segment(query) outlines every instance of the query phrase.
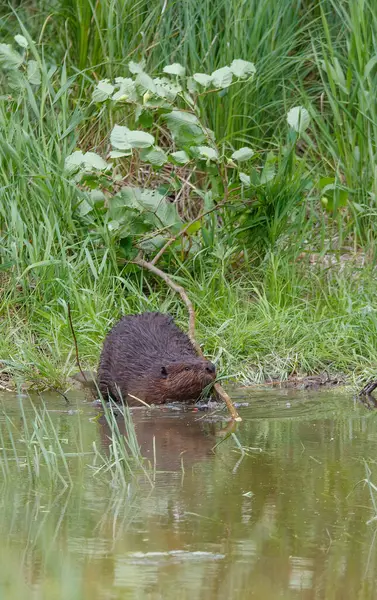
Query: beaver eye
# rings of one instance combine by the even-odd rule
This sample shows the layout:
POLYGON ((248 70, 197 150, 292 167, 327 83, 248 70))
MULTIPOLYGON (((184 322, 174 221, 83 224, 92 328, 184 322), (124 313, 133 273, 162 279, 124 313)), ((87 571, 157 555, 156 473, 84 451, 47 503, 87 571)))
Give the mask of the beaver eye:
POLYGON ((190 371, 190 367, 188 366, 186 366, 185 369, 185 371, 190 371))
POLYGON ((166 368, 167 367, 161 367, 161 376, 165 378, 169 375, 168 374, 166 368))

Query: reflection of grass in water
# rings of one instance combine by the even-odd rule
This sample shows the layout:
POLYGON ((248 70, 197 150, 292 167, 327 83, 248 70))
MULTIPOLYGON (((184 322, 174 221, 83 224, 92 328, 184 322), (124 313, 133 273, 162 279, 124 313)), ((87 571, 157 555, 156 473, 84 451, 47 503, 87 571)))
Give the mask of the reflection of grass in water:
POLYGON ((0 470, 5 482, 14 481, 15 476, 23 481, 28 480, 34 485, 39 484, 66 488, 74 485, 73 474, 88 466, 88 456, 92 456, 92 473, 94 477, 111 474, 112 484, 118 487, 127 486, 131 478, 142 473, 150 480, 144 460, 141 455, 129 407, 117 407, 118 418, 115 414, 113 404, 108 407, 103 403, 104 414, 109 428, 109 449, 107 453, 97 448, 95 441, 93 441, 93 451, 85 452, 83 446, 80 416, 77 420, 78 432, 69 439, 61 435, 43 401, 41 408, 37 408, 28 397, 27 403, 32 407, 32 416, 26 414, 23 398, 19 397, 20 416, 19 421, 3 412, 4 426, 0 428, 0 470), (124 420, 126 436, 120 433, 118 422, 119 416, 124 420))
POLYGON ((374 512, 374 516, 370 519, 366 522, 369 524, 377 520, 377 487, 371 480, 372 471, 371 470, 367 463, 365 463, 366 476, 364 482, 368 488, 374 512))
POLYGON ((112 484, 123 486, 129 485, 129 476, 134 477, 142 472, 147 478, 151 482, 146 465, 146 461, 141 454, 133 422, 131 413, 127 405, 123 404, 122 405, 111 402, 107 405, 103 401, 102 404, 105 418, 110 431, 109 439, 108 454, 98 452, 96 445, 94 443, 94 448, 96 457, 100 461, 100 466, 95 467, 94 473, 97 475, 104 473, 110 473, 112 477, 112 484), (122 434, 119 427, 119 417, 124 421, 126 435, 122 434))
POLYGON ((42 482, 52 485, 59 485, 66 487, 73 484, 67 459, 71 456, 78 456, 83 453, 79 446, 81 436, 76 442, 76 451, 68 453, 64 451, 63 444, 68 444, 68 440, 60 438, 57 430, 45 405, 39 411, 30 400, 33 411, 33 415, 31 419, 26 416, 23 402, 21 398, 19 402, 20 410, 20 423, 18 424, 4 412, 5 433, 0 427, 0 467, 5 480, 13 479, 16 473, 28 478, 34 482, 42 482))
MULTIPOLYGON (((0 536, 11 542, 0 549, 0 596, 8 599, 30 597, 23 578, 39 592, 39 597, 76 599, 105 597, 105 593, 124 594, 133 589, 135 597, 144 597, 153 592, 166 598, 189 597, 175 590, 178 567, 172 566, 168 578, 161 567, 153 585, 148 577, 148 564, 131 564, 128 553, 138 550, 170 550, 169 544, 175 542, 187 545, 221 540, 229 554, 227 568, 193 564, 187 564, 190 577, 198 598, 216 596, 220 580, 224 597, 246 598, 239 590, 255 589, 258 597, 269 598, 286 593, 285 597, 293 597, 299 590, 284 588, 301 580, 307 571, 313 572, 313 587, 318 597, 336 598, 338 590, 350 586, 349 598, 373 598, 372 594, 355 593, 367 564, 369 581, 373 581, 373 571, 376 567, 376 556, 372 546, 369 563, 369 534, 374 532, 365 525, 366 488, 358 485, 356 497, 350 505, 345 496, 360 477, 360 465, 354 460, 356 447, 351 446, 363 431, 361 454, 365 456, 370 442, 367 435, 376 432, 368 413, 368 417, 344 418, 336 425, 330 420, 316 425, 314 434, 307 430, 307 415, 299 422, 277 421, 269 425, 264 452, 246 456, 237 471, 232 473, 234 457, 204 462, 194 471, 194 479, 188 471, 184 484, 175 477, 172 489, 158 484, 148 498, 148 485, 139 489, 131 475, 127 487, 114 487, 107 484, 109 477, 93 477, 91 469, 86 469, 78 476, 71 471, 75 484, 58 495, 51 490, 37 491, 27 483, 19 494, 17 481, 2 490, 3 507, 0 520, 0 536), (274 584, 266 591, 271 559, 278 565, 274 584), (321 463, 312 461, 309 456, 315 452, 321 463), (8 575, 8 589, 1 579, 8 575)), ((256 445, 255 436, 260 424, 245 419, 236 436, 243 449, 256 445)), ((109 406, 109 418, 116 431, 120 423, 109 406)), ((237 445, 234 436, 229 436, 228 443, 237 445)), ((182 568, 179 572, 180 582, 185 575, 182 568)), ((220 447, 230 456, 225 444, 220 447)), ((114 439, 109 428, 109 438, 114 439)))
POLYGON ((68 598, 72 600, 98 597, 98 579, 92 573, 99 568, 97 561, 94 568, 88 561, 100 557, 106 562, 109 549, 113 552, 116 541, 128 528, 136 511, 136 505, 140 506, 139 487, 131 485, 129 489, 113 489, 110 498, 106 499, 109 487, 89 478, 75 478, 75 485, 55 494, 52 489, 37 491, 29 481, 22 486, 19 481, 13 481, 13 485, 1 487, 2 509, 0 520, 0 533, 7 542, 0 550, 0 598, 28 598, 32 595, 29 586, 39 590, 34 598, 68 598), (80 560, 85 554, 85 561, 80 560))

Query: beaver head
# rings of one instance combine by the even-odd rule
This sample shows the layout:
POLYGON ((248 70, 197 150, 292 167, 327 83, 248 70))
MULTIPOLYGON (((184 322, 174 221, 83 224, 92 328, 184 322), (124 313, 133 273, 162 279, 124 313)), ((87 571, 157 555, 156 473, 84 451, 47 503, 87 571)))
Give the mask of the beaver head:
POLYGON ((216 369, 214 364, 205 359, 197 358, 171 362, 164 364, 156 369, 155 377, 153 377, 154 387, 154 395, 160 397, 159 403, 168 400, 182 400, 198 399, 201 393, 204 389, 215 381, 216 375, 216 369))

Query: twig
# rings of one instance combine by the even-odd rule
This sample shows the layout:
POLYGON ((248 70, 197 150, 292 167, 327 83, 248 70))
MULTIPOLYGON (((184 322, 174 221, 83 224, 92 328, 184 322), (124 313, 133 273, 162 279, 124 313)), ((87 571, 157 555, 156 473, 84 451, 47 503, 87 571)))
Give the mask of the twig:
MULTIPOLYGON (((193 305, 184 288, 176 283, 163 271, 157 267, 151 262, 146 261, 140 256, 139 256, 131 262, 153 273, 164 280, 168 286, 181 296, 182 300, 188 309, 189 317, 189 337, 198 354, 203 357, 203 353, 198 343, 195 338, 195 313, 193 305)), ((214 388, 219 397, 224 401, 232 417, 236 421, 242 421, 229 396, 221 386, 219 383, 215 383, 214 388)))
POLYGON ((217 210, 225 205, 227 201, 227 199, 221 202, 215 206, 208 210, 199 214, 196 218, 192 220, 178 233, 174 236, 171 237, 148 264, 155 265, 168 248, 179 238, 184 235, 193 224, 209 214, 217 210))
MULTIPOLYGON (((68 405, 70 405, 70 402, 68 398, 65 393, 64 393, 56 388, 52 388, 50 389, 54 391, 63 397, 68 405)), ((40 397, 42 397, 41 394, 40 397)))
POLYGON ((88 382, 87 378, 84 372, 81 367, 79 356, 77 340, 73 326, 71 315, 71 311, 70 304, 68 301, 67 305, 68 311, 68 319, 70 326, 74 342, 75 347, 76 361, 77 366, 85 382, 89 383, 88 382))
POLYGON ((141 399, 136 396, 132 395, 133 394, 128 393, 128 396, 133 399, 139 402, 145 406, 150 409, 151 407, 150 405, 141 399))
MULTIPOLYGON (((224 207, 229 201, 228 199, 223 201, 207 211, 201 213, 196 217, 188 223, 185 226, 176 236, 169 239, 169 243, 166 247, 170 246, 173 242, 181 236, 184 235, 191 225, 199 220, 204 217, 220 208, 224 207)), ((153 230, 153 232, 149 234, 140 234, 141 241, 144 242, 153 239, 162 233, 170 228, 170 225, 153 230)), ((232 200, 232 204, 233 208, 244 207, 250 206, 253 202, 253 200, 249 201, 238 201, 237 203, 232 200)), ((156 264, 154 257, 151 262, 152 264, 156 264)), ((236 191, 241 188, 235 188, 234 192, 236 191)), ((134 243, 135 247, 137 247, 137 243, 134 243)), ((160 256, 161 258, 162 253, 158 258, 159 261, 160 256)))
POLYGON ((377 382, 376 380, 372 380, 368 382, 359 393, 359 396, 365 396, 363 395, 369 396, 377 387, 377 382))
POLYGON ((184 288, 176 283, 163 271, 154 265, 153 262, 149 262, 140 257, 138 257, 131 262, 143 268, 148 270, 164 280, 167 285, 174 291, 180 295, 189 312, 189 337, 197 352, 202 355, 201 349, 195 338, 195 313, 193 305, 184 288))

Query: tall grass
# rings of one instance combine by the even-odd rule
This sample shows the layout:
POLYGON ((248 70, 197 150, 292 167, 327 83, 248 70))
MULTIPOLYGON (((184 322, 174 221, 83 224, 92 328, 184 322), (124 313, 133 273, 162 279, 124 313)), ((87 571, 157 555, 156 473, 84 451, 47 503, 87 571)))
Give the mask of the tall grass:
POLYGON ((312 35, 312 42, 315 64, 321 83, 323 101, 311 104, 317 127, 315 143, 318 154, 328 161, 329 166, 338 180, 348 190, 350 215, 341 214, 338 207, 337 219, 341 236, 345 237, 351 231, 358 243, 372 242, 375 234, 376 196, 376 179, 375 158, 377 139, 377 112, 374 100, 377 90, 376 67, 376 40, 373 32, 377 24, 377 9, 374 3, 367 1, 360 3, 353 0, 345 3, 331 2, 330 6, 337 20, 343 24, 340 36, 322 8, 321 19, 323 35, 319 42, 312 35))

